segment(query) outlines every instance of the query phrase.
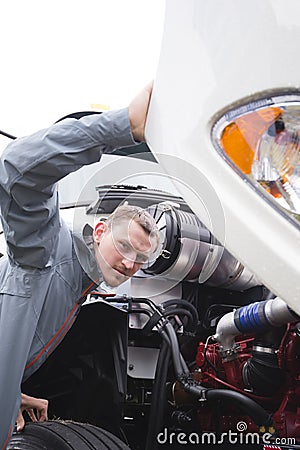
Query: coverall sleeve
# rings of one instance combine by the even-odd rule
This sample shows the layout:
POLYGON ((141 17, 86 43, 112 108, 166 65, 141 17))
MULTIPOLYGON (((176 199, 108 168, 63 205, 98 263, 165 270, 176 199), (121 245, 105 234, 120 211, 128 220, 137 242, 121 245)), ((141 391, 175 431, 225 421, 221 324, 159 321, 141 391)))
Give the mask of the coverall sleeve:
POLYGON ((56 182, 68 174, 77 170, 83 166, 94 163, 99 161, 103 153, 110 153, 113 149, 135 144, 131 133, 127 107, 126 109, 87 116, 80 119, 67 119, 30 136, 18 139, 10 144, 2 154, 0 162, 0 202, 3 228, 8 246, 8 256, 18 264, 39 268, 44 268, 51 264, 51 254, 54 250, 60 223, 56 182))

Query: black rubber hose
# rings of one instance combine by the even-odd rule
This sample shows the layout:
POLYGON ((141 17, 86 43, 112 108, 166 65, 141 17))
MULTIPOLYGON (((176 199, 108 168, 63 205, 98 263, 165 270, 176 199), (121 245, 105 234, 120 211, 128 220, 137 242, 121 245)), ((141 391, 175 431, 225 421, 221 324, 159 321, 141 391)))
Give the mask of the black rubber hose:
POLYGON ((158 329, 164 340, 162 343, 157 364, 154 386, 153 386, 151 406, 148 427, 148 431, 145 450, 156 450, 158 447, 156 436, 161 430, 163 422, 164 409, 166 404, 166 388, 168 369, 171 356, 173 359, 174 368, 176 367, 181 376, 185 377, 189 375, 189 370, 179 350, 176 332, 171 322, 166 322, 163 326, 158 328, 158 329))
POLYGON ((183 308, 178 308, 174 307, 176 308, 169 308, 162 312, 162 313, 164 317, 168 317, 177 315, 180 316, 184 316, 188 318, 188 324, 190 324, 190 326, 187 325, 186 327, 190 330, 192 331, 196 329, 195 328, 193 325, 193 317, 191 313, 187 310, 183 308))
MULTIPOLYGON (((170 308, 166 309, 161 312, 156 312, 151 316, 149 320, 145 325, 142 330, 143 334, 148 335, 149 335, 154 327, 155 325, 156 327, 159 321, 160 321, 162 317, 165 317, 177 315, 185 315, 189 319, 188 323, 190 323, 189 330, 195 330, 195 322, 191 313, 183 308, 170 308)), ((136 310, 132 309, 132 313, 136 310)))
POLYGON ((278 366, 278 350, 287 326, 279 328, 273 328, 255 337, 253 342, 252 357, 247 360, 243 368, 243 379, 245 384, 255 393, 259 395, 271 395, 281 387, 285 379, 284 371, 278 366))
POLYGON ((182 370, 186 375, 190 375, 190 371, 181 353, 180 352, 180 356, 181 362, 182 370))
POLYGON ((163 422, 164 410, 166 402, 166 386, 168 369, 171 353, 168 344, 164 341, 161 346, 156 370, 155 379, 152 392, 152 396, 148 427, 148 431, 146 441, 145 450, 156 450, 158 447, 156 436, 161 431, 161 427, 163 422))
POLYGON ((168 335, 163 326, 159 327, 158 326, 158 331, 160 335, 163 339, 166 344, 167 344, 169 349, 171 349, 171 342, 168 335))
POLYGON ((271 396, 274 392, 278 391, 283 384, 285 380, 285 375, 282 369, 278 367, 274 367, 271 357, 277 358, 277 355, 269 355, 267 354, 263 355, 259 354, 257 357, 253 351, 253 356, 249 358, 243 368, 243 378, 247 387, 249 386, 256 395, 271 396))
POLYGON ((205 393, 205 397, 207 401, 224 400, 228 400, 237 403, 241 410, 251 418, 259 426, 271 426, 273 423, 272 416, 263 408, 253 400, 242 394, 238 392, 233 391, 224 389, 207 389, 205 393))
POLYGON ((137 303, 141 304, 143 303, 148 305, 152 310, 152 311, 156 312, 160 314, 160 310, 156 304, 151 300, 148 298, 130 298, 132 302, 133 303, 137 303))
MULTIPOLYGON (((145 325, 142 330, 143 334, 148 335, 152 330, 154 326, 156 326, 161 317, 165 317, 169 314, 168 309, 172 306, 183 306, 183 308, 178 309, 178 316, 182 309, 182 313, 184 312, 186 316, 190 318, 191 324, 190 329, 195 330, 198 324, 198 314, 196 308, 185 300, 176 299, 172 299, 165 302, 157 306, 155 304, 155 308, 151 305, 153 310, 156 312, 153 315, 145 325)), ((138 299, 138 303, 149 303, 144 300, 149 300, 147 299, 138 299)), ((175 308, 169 310, 174 314, 175 308)))
POLYGON ((162 318, 162 313, 158 312, 155 312, 150 318, 147 322, 142 329, 142 333, 147 336, 151 333, 154 326, 158 326, 157 325, 162 318))
POLYGON ((167 308, 175 305, 182 306, 189 310, 192 313, 193 317, 193 325, 195 328, 196 329, 199 320, 198 313, 197 309, 189 302, 183 299, 171 299, 162 303, 161 306, 166 309, 167 308))
MULTIPOLYGON (((181 366, 180 369, 180 374, 190 375, 190 372, 188 367, 179 349, 178 342, 177 345, 172 345, 172 341, 173 342, 177 341, 177 338, 175 330, 170 327, 169 326, 169 331, 168 333, 165 329, 165 323, 163 327, 158 328, 158 331, 168 346, 170 350, 172 358, 174 353, 175 356, 176 354, 176 359, 178 367, 181 366), (169 334, 171 332, 173 336, 173 338, 171 341, 169 334)), ((173 357, 173 362, 174 362, 174 358, 173 357)))
POLYGON ((179 348, 179 346, 176 333, 173 327, 170 322, 167 322, 164 327, 167 333, 170 340, 171 346, 171 353, 173 361, 174 370, 176 378, 179 379, 184 375, 186 374, 186 367, 183 367, 182 362, 182 357, 179 348))

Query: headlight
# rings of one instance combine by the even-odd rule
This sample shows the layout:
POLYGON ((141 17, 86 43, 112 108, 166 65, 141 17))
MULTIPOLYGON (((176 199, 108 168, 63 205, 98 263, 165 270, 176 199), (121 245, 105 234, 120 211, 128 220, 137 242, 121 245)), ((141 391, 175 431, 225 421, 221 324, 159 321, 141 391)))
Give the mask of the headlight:
POLYGON ((215 124, 212 132, 214 145, 226 160, 234 169, 276 208, 290 220, 299 227, 300 213, 300 94, 292 94, 265 98, 240 106, 225 113, 215 124))

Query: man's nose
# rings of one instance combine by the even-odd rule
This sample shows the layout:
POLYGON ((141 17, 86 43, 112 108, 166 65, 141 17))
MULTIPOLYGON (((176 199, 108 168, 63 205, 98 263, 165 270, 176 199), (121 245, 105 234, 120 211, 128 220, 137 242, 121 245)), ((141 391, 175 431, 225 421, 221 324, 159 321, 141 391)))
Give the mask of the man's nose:
POLYGON ((129 257, 124 257, 122 261, 123 264, 126 269, 128 269, 128 270, 133 268, 135 263, 134 259, 129 257))

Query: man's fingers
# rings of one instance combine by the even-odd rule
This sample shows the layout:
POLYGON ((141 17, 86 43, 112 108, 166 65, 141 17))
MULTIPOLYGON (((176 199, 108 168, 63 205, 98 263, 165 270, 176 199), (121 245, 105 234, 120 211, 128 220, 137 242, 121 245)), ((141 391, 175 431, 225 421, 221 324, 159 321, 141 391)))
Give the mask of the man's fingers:
POLYGON ((40 422, 48 420, 48 400, 39 398, 31 397, 25 394, 22 394, 21 408, 18 413, 17 422, 17 430, 20 431, 25 427, 25 421, 22 414, 23 411, 26 411, 31 421, 35 422, 40 421, 40 422))
POLYGON ((48 420, 48 401, 43 399, 39 410, 37 410, 37 413, 38 421, 40 421, 40 422, 48 420))
POLYGON ((21 409, 19 409, 16 421, 17 432, 18 431, 24 430, 23 429, 25 425, 25 421, 23 417, 21 409))
POLYGON ((33 409, 29 408, 31 409, 26 409, 26 411, 28 415, 31 420, 31 421, 36 422, 37 420, 37 418, 33 409))

